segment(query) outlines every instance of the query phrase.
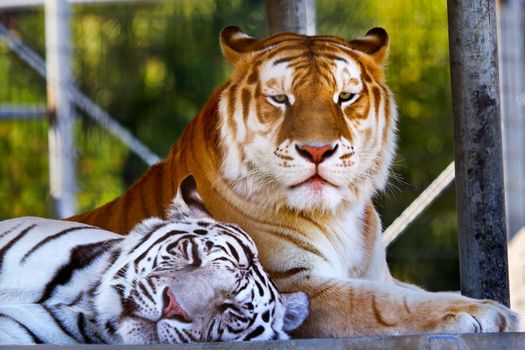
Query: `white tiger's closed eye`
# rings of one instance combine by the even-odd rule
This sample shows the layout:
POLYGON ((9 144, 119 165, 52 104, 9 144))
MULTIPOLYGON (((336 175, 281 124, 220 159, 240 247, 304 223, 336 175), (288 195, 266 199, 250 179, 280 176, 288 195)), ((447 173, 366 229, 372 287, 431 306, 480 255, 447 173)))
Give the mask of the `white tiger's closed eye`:
POLYGON ((222 313, 232 308, 233 306, 233 304, 226 302, 224 303, 222 303, 219 307, 219 311, 222 313))

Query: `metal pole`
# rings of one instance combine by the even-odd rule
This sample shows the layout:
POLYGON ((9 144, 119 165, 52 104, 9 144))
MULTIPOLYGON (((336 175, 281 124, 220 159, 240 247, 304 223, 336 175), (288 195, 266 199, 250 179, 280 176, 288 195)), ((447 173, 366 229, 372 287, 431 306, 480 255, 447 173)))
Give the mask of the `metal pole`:
POLYGON ((47 74, 47 84, 48 106, 51 113, 49 132, 50 192, 54 202, 55 216, 61 219, 75 214, 75 198, 76 188, 75 165, 75 153, 73 137, 73 108, 68 94, 71 87, 71 75, 70 58, 71 54, 69 16, 69 5, 67 0, 46 0, 45 7, 46 49, 47 62, 46 66, 47 74))
POLYGON ((509 306, 509 296, 504 192, 500 113, 499 104, 496 17, 494 1, 478 0, 448 0, 449 37, 455 148, 456 197, 458 213, 461 290, 464 295, 477 298, 489 298, 509 306))
POLYGON ((5 120, 29 120, 34 119, 47 118, 49 113, 46 106, 36 106, 8 105, 0 104, 0 121, 5 120))
POLYGON ((267 29, 269 35, 284 32, 290 32, 307 35, 315 35, 316 31, 316 11, 315 0, 266 0, 266 7, 267 29))

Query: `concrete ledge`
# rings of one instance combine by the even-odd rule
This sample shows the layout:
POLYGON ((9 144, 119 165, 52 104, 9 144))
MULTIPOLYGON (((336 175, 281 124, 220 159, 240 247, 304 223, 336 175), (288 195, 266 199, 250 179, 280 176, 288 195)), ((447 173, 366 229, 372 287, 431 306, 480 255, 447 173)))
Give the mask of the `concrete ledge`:
POLYGON ((525 349, 525 333, 505 333, 501 334, 465 334, 461 335, 451 334, 443 334, 399 336, 371 337, 330 338, 322 339, 299 339, 284 341, 255 342, 217 343, 202 343, 167 345, 134 346, 126 345, 77 345, 73 346, 43 345, 16 346, 10 345, 0 346, 0 350, 12 349, 17 350, 64 350, 68 349, 77 350, 154 350, 201 349, 224 350, 228 349, 235 350, 278 350, 282 349, 303 350, 384 350, 388 349, 397 350, 478 350, 502 350, 525 349))

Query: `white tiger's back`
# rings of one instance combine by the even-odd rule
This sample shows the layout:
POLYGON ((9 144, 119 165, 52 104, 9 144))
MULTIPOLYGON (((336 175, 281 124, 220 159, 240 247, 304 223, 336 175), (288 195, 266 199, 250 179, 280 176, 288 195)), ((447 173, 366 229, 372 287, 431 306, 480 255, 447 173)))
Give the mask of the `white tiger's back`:
MULTIPOLYGON (((60 222, 59 226, 55 220, 33 217, 23 217, 0 222, 0 304, 31 303, 38 302, 43 296, 46 288, 55 276, 49 276, 54 271, 59 271, 61 267, 69 262, 72 250, 80 244, 91 244, 123 237, 110 232, 87 225, 71 222, 60 222), (68 250, 70 254, 63 254, 68 250)), ((77 297, 68 290, 69 296, 60 295, 61 300, 66 300, 77 297)))
POLYGON ((47 343, 68 344, 82 342, 102 342, 95 330, 89 292, 108 265, 109 257, 115 244, 123 238, 113 233, 91 226, 78 223, 33 217, 23 217, 0 222, 0 344, 32 344, 47 343))

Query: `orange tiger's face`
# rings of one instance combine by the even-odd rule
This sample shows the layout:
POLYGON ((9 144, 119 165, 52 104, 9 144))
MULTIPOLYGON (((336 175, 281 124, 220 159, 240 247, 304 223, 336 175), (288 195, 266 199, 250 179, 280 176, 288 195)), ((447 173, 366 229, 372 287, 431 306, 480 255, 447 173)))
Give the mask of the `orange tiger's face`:
POLYGON ((384 84, 382 64, 386 56, 388 38, 383 29, 374 29, 361 39, 349 41, 334 37, 312 37, 290 34, 281 34, 261 41, 251 38, 235 27, 227 27, 221 35, 221 45, 226 58, 236 66, 234 73, 222 94, 219 105, 222 148, 223 152, 222 173, 241 194, 257 196, 263 204, 282 206, 300 210, 334 211, 345 201, 354 203, 384 185, 395 147, 396 110, 390 91, 384 84))

